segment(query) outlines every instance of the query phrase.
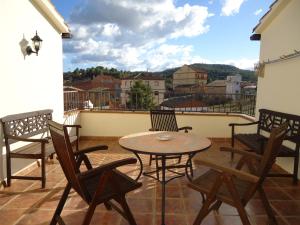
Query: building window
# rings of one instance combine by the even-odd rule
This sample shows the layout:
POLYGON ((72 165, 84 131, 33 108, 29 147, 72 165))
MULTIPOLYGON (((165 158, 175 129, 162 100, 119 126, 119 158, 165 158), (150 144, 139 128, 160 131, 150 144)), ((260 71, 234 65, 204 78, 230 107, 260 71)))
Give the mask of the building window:
POLYGON ((156 91, 155 90, 154 95, 158 96, 156 95, 159 95, 159 93, 160 92, 156 91))

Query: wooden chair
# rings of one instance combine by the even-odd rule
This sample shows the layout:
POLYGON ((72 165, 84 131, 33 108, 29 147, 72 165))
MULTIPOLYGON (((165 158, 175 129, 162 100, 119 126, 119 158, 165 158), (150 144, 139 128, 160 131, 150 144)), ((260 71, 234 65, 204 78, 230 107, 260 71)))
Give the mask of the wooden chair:
POLYGON ((203 205, 193 224, 195 225, 199 225, 207 214, 212 210, 218 210, 222 203, 224 202, 236 208, 242 221, 243 225, 250 225, 246 212, 244 207, 258 190, 263 204, 271 224, 273 225, 277 225, 273 210, 270 206, 263 188, 263 183, 265 178, 275 161, 279 150, 288 128, 288 123, 284 123, 279 127, 272 129, 270 136, 263 155, 259 155, 255 153, 229 148, 221 148, 222 151, 227 151, 236 153, 242 156, 235 169, 218 165, 213 162, 205 160, 194 160, 201 164, 211 168, 210 170, 199 177, 191 181, 188 186, 204 195, 203 205), (244 165, 248 166, 250 172, 241 171, 241 169, 244 165))
POLYGON ((86 162, 88 159, 85 154, 97 150, 103 150, 107 149, 107 146, 96 146, 73 152, 67 131, 67 127, 52 121, 49 121, 49 127, 53 142, 54 147, 60 164, 68 182, 54 214, 50 224, 53 225, 57 223, 65 224, 60 216, 71 189, 72 188, 76 191, 89 206, 82 224, 87 225, 90 223, 95 209, 98 204, 104 203, 106 208, 109 210, 113 208, 117 211, 128 221, 130 225, 136 225, 135 220, 128 206, 125 198, 125 194, 142 186, 141 184, 122 173, 115 168, 125 165, 136 163, 136 159, 132 158, 124 159, 101 165, 96 168, 92 168, 91 163, 88 170, 81 172, 79 168, 82 161, 86 162), (120 204, 121 208, 110 201, 113 200, 120 204))
MULTIPOLYGON (((187 134, 188 130, 192 130, 192 127, 188 126, 183 127, 179 128, 178 127, 176 119, 175 110, 150 110, 151 125, 152 127, 148 130, 151 131, 172 131, 177 132, 183 130, 184 130, 187 134)), ((182 162, 181 161, 181 156, 170 156, 172 157, 168 157, 168 159, 174 159, 178 158, 178 163, 182 162)), ((157 158, 152 155, 150 155, 149 165, 151 165, 153 160, 157 158)))

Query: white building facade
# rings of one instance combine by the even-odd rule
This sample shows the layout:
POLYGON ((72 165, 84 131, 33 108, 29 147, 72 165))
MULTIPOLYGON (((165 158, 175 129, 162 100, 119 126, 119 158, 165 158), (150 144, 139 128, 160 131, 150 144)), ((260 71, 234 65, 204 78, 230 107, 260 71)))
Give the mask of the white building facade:
POLYGON ((226 94, 240 94, 241 92, 241 82, 242 80, 241 75, 236 75, 234 76, 227 76, 226 83, 226 94))
MULTIPOLYGON (((49 0, 33 0, 29 1, 17 0, 1 0, 0 14, 1 16, 0 25, 2 32, 0 38, 0 46, 3 56, 0 61, 1 75, 0 101, 1 105, 0 118, 7 115, 45 109, 53 109, 53 117, 56 121, 63 122, 64 113, 63 102, 63 61, 62 36, 68 36, 70 31, 64 20, 58 13, 52 4, 49 0), (26 55, 26 49, 29 45, 34 50, 33 44, 31 39, 35 36, 36 32, 42 40, 42 44, 37 56, 34 52, 30 55, 26 55)), ((5 154, 5 150, 2 135, 2 131, 0 128, 0 155, 5 154)), ((0 173, 6 164, 0 158, 0 173)), ((22 166, 22 161, 20 160, 20 169, 22 166)), ((19 168, 12 168, 15 172, 19 168)))

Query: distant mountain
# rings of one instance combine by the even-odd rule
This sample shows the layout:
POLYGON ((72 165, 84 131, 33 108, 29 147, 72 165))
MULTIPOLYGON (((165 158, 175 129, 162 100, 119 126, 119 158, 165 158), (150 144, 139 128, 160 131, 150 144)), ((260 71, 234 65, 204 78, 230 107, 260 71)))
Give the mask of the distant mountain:
MULTIPOLYGON (((231 65, 219 64, 209 64, 197 63, 195 64, 191 64, 192 67, 206 70, 208 73, 208 77, 209 81, 218 80, 222 80, 226 79, 227 76, 232 75, 240 74, 242 76, 242 80, 245 81, 251 81, 256 82, 257 78, 254 71, 248 70, 243 70, 231 65)), ((180 68, 181 67, 176 67, 178 68, 173 68, 169 69, 159 72, 156 73, 158 74, 162 74, 167 78, 171 78, 174 72, 180 68)))

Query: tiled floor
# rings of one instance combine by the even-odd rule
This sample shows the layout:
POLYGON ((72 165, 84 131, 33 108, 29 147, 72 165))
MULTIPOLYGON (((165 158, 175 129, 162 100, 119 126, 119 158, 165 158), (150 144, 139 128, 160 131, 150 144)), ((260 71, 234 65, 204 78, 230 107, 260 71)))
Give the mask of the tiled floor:
MULTIPOLYGON (((54 211, 60 198, 66 182, 64 176, 57 161, 47 163, 47 184, 45 189, 40 189, 40 182, 34 181, 14 180, 11 187, 0 190, 0 225, 26 225, 24 224, 36 225, 49 224, 54 211)), ((176 179, 167 184, 166 217, 166 224, 171 225, 188 225, 192 224, 196 214, 201 206, 201 197, 199 193, 187 188, 185 178, 176 179)), ((300 225, 300 185, 296 186, 292 186, 291 179, 283 178, 272 179, 268 178, 264 186, 272 206, 277 214, 277 218, 280 225, 300 225)), ((139 189, 129 194, 127 197, 129 205, 136 219, 138 225, 151 225, 160 224, 161 196, 160 184, 148 178, 142 177, 141 179, 143 186, 139 189)), ((71 196, 67 201, 63 213, 63 218, 66 224, 76 225, 81 223, 87 206, 78 196, 74 191, 71 196)), ((223 204, 218 212, 211 212, 203 222, 202 225, 239 225, 241 222, 235 209, 225 204, 223 204)), ((119 147, 117 142, 113 141, 104 141, 101 143, 109 145, 109 150, 105 152, 94 154, 90 154, 90 158, 95 166, 107 161, 133 156, 119 147)), ((92 224, 105 225, 127 225, 126 221, 121 218, 115 211, 108 211, 102 206, 98 206, 92 220, 92 224)), ((259 198, 255 197, 247 206, 247 212, 253 225, 262 225, 267 224, 266 216, 259 198)), ((199 154, 198 157, 207 157, 224 164, 229 162, 230 158, 228 153, 221 153, 217 150, 220 145, 229 145, 225 141, 215 140, 211 149, 199 154)), ((134 177, 138 172, 138 166, 128 166, 120 169, 134 177)), ((80 146, 85 147, 91 145, 99 144, 99 141, 83 141, 80 146)), ((33 170, 28 173, 32 174, 38 174, 39 170, 35 165, 33 170)), ((142 158, 146 165, 148 162, 148 157, 146 156, 142 158)), ((205 168, 199 167, 195 170, 199 173, 205 168)), ((146 166, 146 170, 150 168, 146 166)))

